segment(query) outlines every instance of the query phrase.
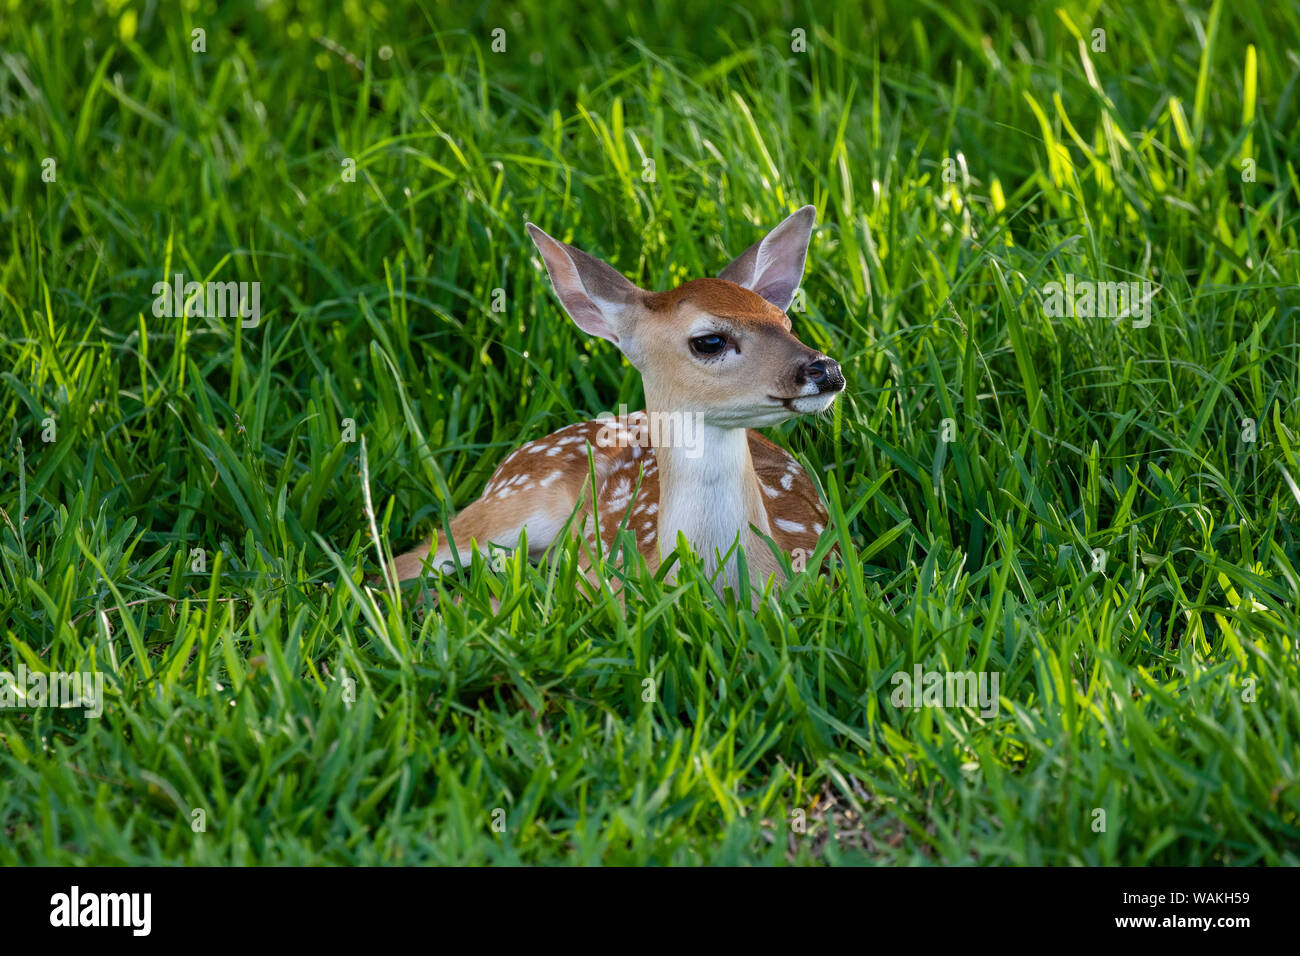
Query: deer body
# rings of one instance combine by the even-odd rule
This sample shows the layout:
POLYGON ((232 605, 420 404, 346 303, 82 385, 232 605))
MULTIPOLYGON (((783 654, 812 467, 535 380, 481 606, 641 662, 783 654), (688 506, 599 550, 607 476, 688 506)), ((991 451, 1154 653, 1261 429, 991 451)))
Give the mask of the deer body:
MULTIPOLYGON (((721 584, 738 587, 737 547, 744 550, 751 582, 759 587, 782 567, 763 536, 789 555, 811 555, 829 519, 813 483, 793 457, 753 429, 828 408, 845 385, 839 366, 796 340, 785 313, 800 279, 815 212, 805 206, 733 262, 717 279, 696 279, 664 294, 641 291, 606 264, 528 225, 563 305, 581 329, 614 342, 643 374, 648 409, 620 419, 600 419, 574 424, 516 449, 499 466, 480 497, 451 520, 451 537, 462 564, 489 543, 514 550, 525 532, 530 556, 540 557, 565 531, 608 553, 621 525, 633 534, 638 551, 655 571, 683 535, 721 584)), ((431 543, 395 558, 392 570, 399 581, 452 568, 452 544, 443 541, 433 555, 431 543)))

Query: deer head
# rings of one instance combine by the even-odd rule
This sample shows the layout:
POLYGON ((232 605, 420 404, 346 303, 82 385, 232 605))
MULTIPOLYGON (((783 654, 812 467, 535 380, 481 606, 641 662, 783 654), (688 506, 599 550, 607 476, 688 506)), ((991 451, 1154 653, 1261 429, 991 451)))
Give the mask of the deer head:
POLYGON ((531 223, 526 224, 563 306, 581 330, 613 342, 642 374, 648 410, 694 413, 707 425, 726 430, 771 426, 799 414, 825 411, 846 385, 838 363, 797 340, 786 312, 801 280, 816 209, 805 205, 735 259, 715 278, 694 279, 668 292, 650 292, 636 286, 608 264, 550 236, 531 223))

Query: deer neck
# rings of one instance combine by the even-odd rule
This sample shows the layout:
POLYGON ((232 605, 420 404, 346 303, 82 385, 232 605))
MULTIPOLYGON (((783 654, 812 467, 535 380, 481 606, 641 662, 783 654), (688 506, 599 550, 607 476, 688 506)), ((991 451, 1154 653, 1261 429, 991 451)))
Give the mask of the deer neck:
POLYGON ((765 543, 750 530, 751 524, 770 537, 771 533, 750 451, 746 428, 722 428, 701 423, 689 412, 656 415, 650 412, 650 436, 659 466, 658 540, 665 555, 676 546, 678 532, 683 533, 710 573, 718 569, 718 555, 726 557, 726 568, 717 583, 738 588, 738 573, 734 551, 738 538, 751 570, 750 579, 759 585, 776 565, 765 543), (669 423, 666 427, 655 428, 656 418, 669 423))

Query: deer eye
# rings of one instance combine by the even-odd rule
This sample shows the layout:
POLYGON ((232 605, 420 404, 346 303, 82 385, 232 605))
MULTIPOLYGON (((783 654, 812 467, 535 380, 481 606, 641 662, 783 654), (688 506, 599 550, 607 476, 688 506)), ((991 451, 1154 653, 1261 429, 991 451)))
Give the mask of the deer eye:
POLYGON ((716 334, 710 334, 695 337, 690 340, 690 347, 696 354, 710 356, 719 354, 727 347, 727 341, 724 336, 716 334))

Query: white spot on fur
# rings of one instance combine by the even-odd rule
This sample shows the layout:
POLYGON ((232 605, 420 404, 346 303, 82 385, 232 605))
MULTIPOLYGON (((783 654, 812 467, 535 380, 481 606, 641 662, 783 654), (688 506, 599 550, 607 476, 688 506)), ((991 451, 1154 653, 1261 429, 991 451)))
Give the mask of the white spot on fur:
POLYGON ((542 510, 528 516, 522 526, 527 529, 530 546, 530 555, 535 557, 540 555, 557 536, 569 517, 567 513, 560 514, 542 510))
POLYGON ((806 528, 804 524, 780 518, 776 518, 774 522, 777 527, 784 531, 792 533, 798 533, 805 532, 806 528))
POLYGON ((794 474, 789 472, 783 475, 780 482, 783 489, 788 491, 792 489, 794 474))
POLYGON ((627 479, 622 479, 613 490, 607 507, 614 510, 621 510, 626 507, 630 500, 631 494, 631 487, 627 479))

